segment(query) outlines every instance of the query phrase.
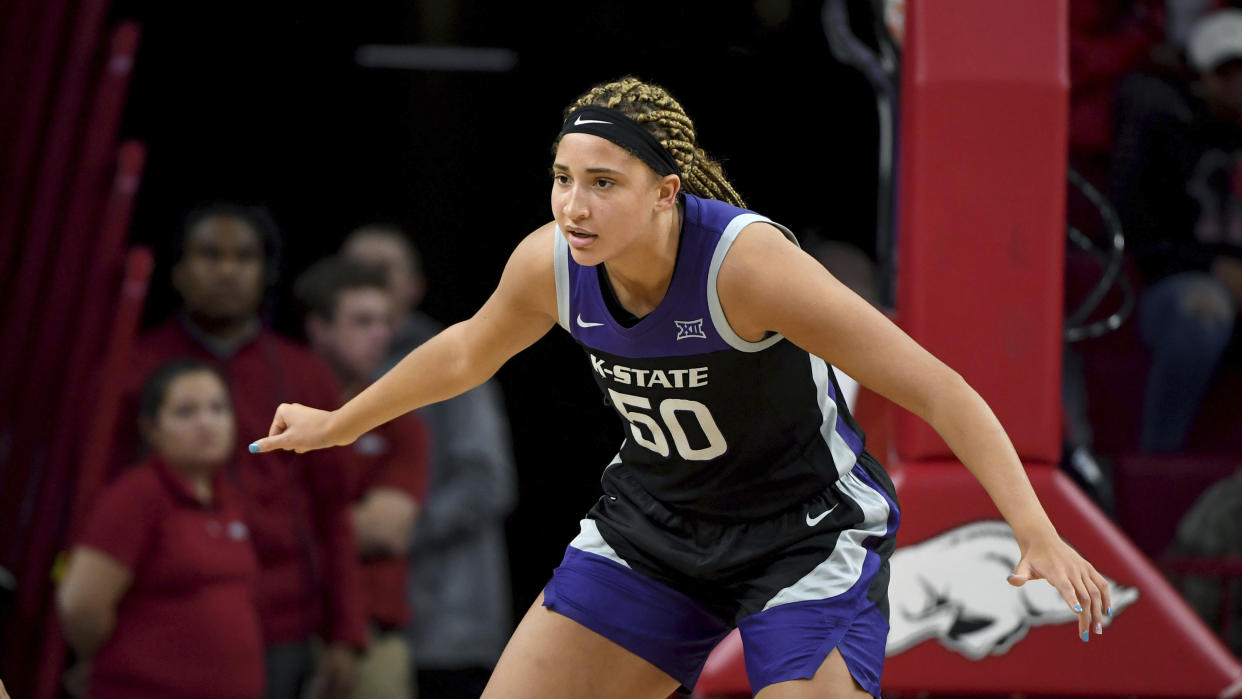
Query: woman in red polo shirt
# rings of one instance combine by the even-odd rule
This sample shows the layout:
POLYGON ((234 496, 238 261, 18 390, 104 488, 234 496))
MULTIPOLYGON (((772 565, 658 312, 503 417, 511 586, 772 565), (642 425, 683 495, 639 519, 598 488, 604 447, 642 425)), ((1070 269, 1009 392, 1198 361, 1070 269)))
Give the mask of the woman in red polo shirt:
POLYGON ((234 455, 235 424, 229 393, 223 380, 208 364, 184 359, 159 367, 144 384, 139 420, 152 456, 122 476, 99 496, 76 545, 57 598, 65 635, 81 659, 90 662, 89 696, 93 699, 139 699, 165 697, 252 699, 263 694, 263 647, 254 598, 258 566, 242 516, 241 503, 219 468, 234 455))

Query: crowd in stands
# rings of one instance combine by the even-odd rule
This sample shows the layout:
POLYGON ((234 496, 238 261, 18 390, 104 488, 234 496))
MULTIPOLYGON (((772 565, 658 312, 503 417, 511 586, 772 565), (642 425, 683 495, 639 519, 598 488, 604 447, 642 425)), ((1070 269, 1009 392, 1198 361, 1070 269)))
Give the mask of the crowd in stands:
POLYGON ((437 330, 433 321, 415 311, 425 284, 413 243, 395 228, 364 228, 350 235, 341 254, 317 262, 299 276, 293 288, 303 314, 306 345, 281 336, 265 325, 263 310, 280 267, 281 236, 267 210, 233 203, 210 203, 187 214, 170 274, 182 304, 174 316, 138 339, 127 380, 128 392, 109 485, 97 498, 73 550, 58 596, 61 621, 76 658, 67 683, 70 690, 97 699, 112 697, 477 697, 512 628, 502 522, 516 502, 507 427, 494 384, 438 406, 410 413, 360 437, 349 449, 249 454, 244 443, 267 433, 275 406, 286 401, 326 407, 340 405, 437 330))
MULTIPOLYGON (((1236 319, 1242 306, 1242 4, 1233 0, 1104 0, 1071 2, 1071 165, 1107 194, 1126 238, 1127 266, 1135 284, 1137 299, 1130 334, 1145 360, 1146 373, 1125 378, 1141 387, 1141 406, 1136 415, 1137 444, 1122 445, 1155 460, 1169 458, 1164 476, 1170 493, 1181 489, 1180 454, 1210 452, 1230 470, 1242 466, 1242 423, 1234 395, 1217 389, 1242 373, 1242 348, 1236 319), (1228 403, 1223 410, 1211 410, 1210 401, 1228 403), (1203 429, 1208 416, 1220 426, 1203 429)), ((1173 556, 1225 557, 1242 555, 1238 502, 1242 502, 1242 479, 1227 472, 1182 517, 1166 554, 1173 556)), ((1227 632, 1225 640, 1236 654, 1242 654, 1242 580, 1226 574, 1218 576, 1176 576, 1189 603, 1212 627, 1227 632), (1221 605, 1221 593, 1232 587, 1233 605, 1221 605), (1233 618, 1221 619, 1220 610, 1231 606, 1233 618)), ((1093 426, 1067 430, 1089 445, 1093 426)), ((1087 399, 1108 403, 1108 395, 1092 395, 1087 399)))
MULTIPOLYGON (((96 499, 74 548, 57 596, 62 625, 75 656, 68 689, 98 699, 113 697, 422 697, 429 699, 478 696, 513 627, 503 521, 516 504, 514 465, 500 393, 495 381, 382 426, 346 449, 249 455, 244 443, 267 432, 275 406, 288 401, 329 408, 347 400, 442 328, 418 309, 427 288, 418 251, 403 230, 374 224, 343 235, 340 252, 305 269, 293 288, 303 314, 305 345, 267 327, 263 310, 281 267, 281 236, 266 210, 233 203, 211 203, 187 214, 171 274, 182 305, 173 317, 141 336, 129 366, 128 393, 108 486, 96 499)), ((1152 454, 1191 450, 1194 422, 1220 373, 1240 365, 1237 315, 1242 305, 1242 11, 1221 0, 1075 0, 1071 1, 1071 164, 1107 193, 1124 226, 1137 285, 1136 330, 1149 362, 1137 449, 1152 454)), ((1174 549, 1183 555, 1242 555, 1242 476, 1231 476, 1207 492, 1179 530, 1174 549)), ((863 256, 829 247, 819 250, 845 276, 861 274, 859 288, 875 286, 863 256)), ((1213 621, 1222 585, 1201 579, 1187 582, 1187 596, 1213 621)), ((1231 643, 1242 654, 1242 617, 1231 643)))

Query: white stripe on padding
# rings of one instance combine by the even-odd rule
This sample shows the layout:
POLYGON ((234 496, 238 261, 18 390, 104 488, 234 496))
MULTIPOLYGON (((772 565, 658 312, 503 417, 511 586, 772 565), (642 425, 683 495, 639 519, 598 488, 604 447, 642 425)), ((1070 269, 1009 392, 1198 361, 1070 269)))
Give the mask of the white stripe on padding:
POLYGON ((859 528, 854 528, 841 532, 833 551, 828 558, 792 585, 781 590, 764 606, 764 610, 794 602, 828 599, 847 592, 859 579, 867 553, 862 543, 869 537, 882 536, 887 532, 889 512, 888 504, 880 494, 857 478, 851 470, 837 482, 840 492, 858 504, 864 513, 864 519, 859 528))
POLYGON ((570 546, 585 552, 602 556, 622 565, 629 569, 630 567, 603 538, 599 532, 596 522, 590 519, 581 519, 580 524, 580 533, 570 542, 570 546))
POLYGON ((836 429, 839 418, 838 407, 829 392, 830 380, 828 375, 829 367, 825 361, 817 356, 809 354, 813 380, 816 388, 818 404, 822 414, 821 435, 830 450, 839 477, 844 477, 856 463, 857 456, 836 429))
POLYGON ((566 330, 572 332, 569 322, 570 314, 570 304, 568 244, 558 224, 554 232, 554 272, 558 311, 558 324, 566 330))

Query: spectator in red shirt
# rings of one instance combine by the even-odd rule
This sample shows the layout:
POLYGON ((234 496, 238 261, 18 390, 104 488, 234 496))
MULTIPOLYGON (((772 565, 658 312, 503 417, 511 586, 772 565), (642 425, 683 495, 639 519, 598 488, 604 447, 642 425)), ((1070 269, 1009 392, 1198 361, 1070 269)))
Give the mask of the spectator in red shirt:
MULTIPOLYGON (((357 651, 365 646, 367 635, 348 494, 349 452, 334 449, 315 454, 248 455, 238 449, 225 472, 239 487, 260 567, 258 608, 266 651, 267 698, 296 699, 313 682, 317 696, 344 697, 352 682, 357 651), (316 662, 311 639, 317 636, 327 647, 316 662)), ((277 270, 278 233, 263 209, 214 203, 190 213, 182 234, 180 255, 172 270, 173 282, 185 305, 176 317, 142 337, 135 353, 133 386, 150 367, 178 357, 195 357, 216 365, 233 390, 238 433, 246 436, 268 434, 271 412, 282 402, 338 404, 341 390, 330 369, 312 353, 263 327, 259 311, 277 270)))
MULTIPOLYGON (((359 555, 363 558, 363 570, 372 632, 370 645, 359 666, 358 679, 352 696, 356 699, 407 697, 412 694, 410 659, 403 632, 411 617, 407 594, 407 559, 418 507, 426 495, 429 439, 424 421, 415 413, 409 413, 359 438, 353 445, 356 459, 353 514, 359 555)), ((396 309, 383 274, 339 257, 329 257, 315 264, 298 279, 294 290, 305 311, 305 329, 312 348, 334 368, 344 388, 343 397, 346 401, 368 385, 384 361, 393 333, 396 309)))
POLYGON ((263 647, 255 599, 258 568, 238 495, 220 469, 234 454, 236 424, 225 380, 207 363, 182 359, 157 369, 146 383, 141 398, 141 425, 153 454, 106 489, 95 504, 72 555, 57 598, 63 629, 82 662, 91 664, 88 695, 94 699, 181 697, 256 699, 263 691, 263 647))

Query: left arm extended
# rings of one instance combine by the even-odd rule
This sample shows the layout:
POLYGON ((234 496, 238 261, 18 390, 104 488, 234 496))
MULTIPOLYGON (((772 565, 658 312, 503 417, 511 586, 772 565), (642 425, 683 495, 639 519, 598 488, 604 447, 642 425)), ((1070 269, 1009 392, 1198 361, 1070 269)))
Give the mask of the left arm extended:
POLYGON ((767 331, 779 332, 795 344, 835 366, 869 388, 929 422, 982 485, 1015 533, 1023 556, 1010 581, 1017 586, 1029 579, 1046 578, 1079 613, 1079 632, 1100 628, 1109 603, 1107 582, 1092 566, 1062 541, 1039 502, 1007 434, 989 407, 962 377, 915 342, 887 318, 831 276, 819 263, 785 239, 778 229, 764 222, 749 225, 739 236, 722 264, 717 287, 724 312, 735 332, 747 340, 760 340, 767 331))

